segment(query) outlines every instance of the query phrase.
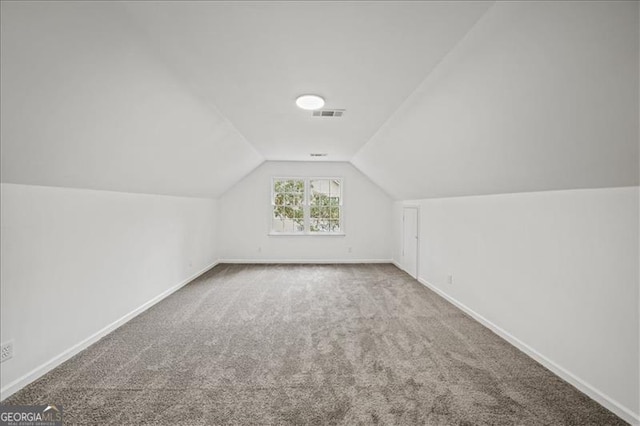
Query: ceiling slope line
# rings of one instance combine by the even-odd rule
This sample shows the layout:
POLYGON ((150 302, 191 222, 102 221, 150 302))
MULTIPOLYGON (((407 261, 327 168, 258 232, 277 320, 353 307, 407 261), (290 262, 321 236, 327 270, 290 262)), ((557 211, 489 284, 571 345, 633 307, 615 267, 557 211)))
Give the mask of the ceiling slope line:
POLYGON ((478 25, 496 5, 497 1, 494 0, 491 4, 476 20, 463 35, 453 46, 431 69, 426 76, 418 85, 402 102, 398 107, 383 123, 369 139, 367 142, 362 145, 349 161, 360 171, 368 176, 354 161, 358 156, 389 124, 400 112, 407 105, 428 86, 429 82, 433 77, 437 71, 468 37, 478 25))
MULTIPOLYGON (((259 161, 258 161, 246 171, 237 176, 220 191, 214 196, 207 197, 207 198, 218 199, 264 163, 267 160, 263 153, 258 150, 220 109, 213 101, 205 102, 184 79, 178 69, 176 69, 168 59, 151 41, 148 30, 137 24, 135 20, 131 16, 127 7, 123 5, 124 14, 129 24, 130 29, 138 34, 140 39, 149 52, 167 71, 181 88, 199 105, 206 111, 213 114, 213 118, 219 119, 226 128, 226 134, 232 141, 234 138, 234 134, 243 142, 246 147, 253 151, 259 161)), ((215 124, 215 120, 212 120, 212 124, 215 124)))
POLYGON ((179 85, 199 104, 206 110, 211 112, 216 116, 221 118, 224 124, 231 128, 240 138, 244 142, 261 158, 262 162, 266 160, 265 156, 261 153, 229 119, 214 102, 204 102, 184 80, 181 76, 179 71, 173 66, 171 61, 167 60, 166 56, 159 51, 150 40, 151 36, 148 31, 136 23, 135 19, 133 19, 125 4, 121 4, 123 9, 131 31, 138 33, 140 39, 149 52, 158 62, 162 64, 179 85))
POLYGON ((173 196, 215 198, 265 159, 216 105, 212 105, 170 60, 121 3, 44 3, 36 8, 20 3, 2 2, 3 80, 8 79, 10 91, 2 90, 2 120, 12 125, 3 127, 2 162, 2 181, 23 184, 173 196), (29 115, 18 114, 22 110, 33 110, 29 115))
POLYGON ((388 188, 375 179, 369 174, 367 173, 359 166, 352 161, 347 162, 363 175, 367 179, 377 187, 393 201, 401 201, 401 197, 396 197, 388 188))
POLYGON ((361 174, 367 180, 384 194, 391 200, 393 201, 397 201, 393 194, 391 193, 385 188, 377 182, 371 178, 368 174, 364 173, 361 169, 352 163, 350 162, 345 162, 348 164, 361 174))
POLYGON ((246 178, 263 165, 272 160, 265 159, 263 156, 263 160, 257 164, 248 171, 244 173, 237 179, 225 189, 224 189, 217 197, 213 198, 217 200, 222 198, 239 184, 246 178))

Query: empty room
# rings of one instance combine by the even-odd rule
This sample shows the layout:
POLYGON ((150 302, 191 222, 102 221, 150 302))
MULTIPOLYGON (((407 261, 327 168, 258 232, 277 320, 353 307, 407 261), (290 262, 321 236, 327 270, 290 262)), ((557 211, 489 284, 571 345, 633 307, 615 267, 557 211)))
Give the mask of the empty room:
POLYGON ((1 246, 0 257, 0 426, 103 425, 640 425, 640 2, 632 1, 1 1, 0 49, 1 246))

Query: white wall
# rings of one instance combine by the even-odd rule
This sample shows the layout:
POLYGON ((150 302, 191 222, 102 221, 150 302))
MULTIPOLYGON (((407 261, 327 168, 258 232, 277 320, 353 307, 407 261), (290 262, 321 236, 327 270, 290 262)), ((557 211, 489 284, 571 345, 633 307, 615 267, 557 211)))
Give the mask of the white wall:
POLYGON ((265 162, 248 176, 233 187, 219 199, 219 239, 222 260, 322 260, 326 261, 381 260, 391 260, 390 235, 391 199, 378 187, 347 162, 265 162), (343 177, 344 205, 343 209, 345 236, 269 236, 271 211, 271 178, 276 176, 343 177))
POLYGON ((1 341, 14 340, 14 358, 0 364, 2 399, 16 388, 10 384, 16 380, 34 378, 45 372, 47 363, 137 308, 211 265, 218 257, 216 242, 216 200, 174 197, 8 184, 2 183, 1 191, 1 341), (35 369, 36 373, 25 378, 35 369))
POLYGON ((402 231, 403 233, 403 211, 404 201, 394 201, 392 205, 392 219, 391 228, 392 238, 390 243, 391 245, 391 255, 393 260, 397 263, 402 262, 403 238, 402 231))
MULTIPOLYGON (((483 317, 587 385, 582 390, 594 390, 606 398, 596 398, 601 403, 629 420, 639 413, 639 261, 638 234, 639 192, 637 187, 625 188, 577 190, 404 201, 404 204, 421 206, 419 277, 441 292, 483 317), (448 274, 453 275, 453 284, 447 284, 448 274)), ((401 221, 401 209, 395 208, 393 222, 401 221)))

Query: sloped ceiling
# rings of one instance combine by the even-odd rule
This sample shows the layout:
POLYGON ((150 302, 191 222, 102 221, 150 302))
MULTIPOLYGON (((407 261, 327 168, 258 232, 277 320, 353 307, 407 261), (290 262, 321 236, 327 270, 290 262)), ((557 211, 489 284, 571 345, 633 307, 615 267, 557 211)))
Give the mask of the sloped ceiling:
POLYGON ((119 3, 75 2, 2 2, 1 6, 1 169, 3 182, 171 195, 216 197, 262 162, 263 158, 219 111, 196 96, 155 56, 128 20, 119 3))
POLYGON ((353 159, 354 164, 397 199, 407 199, 581 188, 639 185, 638 95, 639 61, 638 2, 569 2, 500 2, 493 6, 353 159))
POLYGON ((308 160, 311 152, 328 152, 327 161, 350 161, 395 198, 402 199, 576 188, 638 185, 638 2, 221 2, 2 2, 1 129, 2 182, 7 182, 174 195, 217 197, 265 160, 308 160), (344 108, 348 111, 342 119, 318 119, 294 107, 295 96, 309 91, 326 96, 328 108, 344 108))
POLYGON ((164 194, 216 197, 265 159, 308 160, 310 152, 327 152, 327 160, 349 160, 491 4, 487 2, 385 2, 361 3, 319 2, 2 2, 2 182, 6 182, 164 194), (316 119, 295 107, 294 98, 305 91, 325 95, 328 107, 348 109, 341 120, 316 119))
POLYGON ((310 160, 310 153, 327 153, 328 161, 348 161, 376 131, 490 6, 491 2, 295 2, 128 2, 126 6, 132 17, 146 32, 150 44, 203 99, 216 105, 251 143, 269 160, 310 160), (298 109, 294 102, 297 95, 316 92, 326 98, 326 108, 347 109, 341 119, 314 118, 310 112, 298 109))

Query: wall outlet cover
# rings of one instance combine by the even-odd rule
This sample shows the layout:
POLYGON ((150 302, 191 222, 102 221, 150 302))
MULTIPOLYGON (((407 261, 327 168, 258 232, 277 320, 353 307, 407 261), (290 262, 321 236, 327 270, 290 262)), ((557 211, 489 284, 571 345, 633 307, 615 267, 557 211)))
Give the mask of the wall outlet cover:
POLYGON ((2 343, 0 347, 0 362, 3 362, 13 357, 13 341, 7 341, 9 342, 2 343))

